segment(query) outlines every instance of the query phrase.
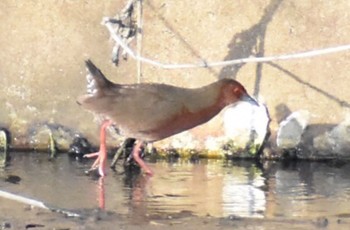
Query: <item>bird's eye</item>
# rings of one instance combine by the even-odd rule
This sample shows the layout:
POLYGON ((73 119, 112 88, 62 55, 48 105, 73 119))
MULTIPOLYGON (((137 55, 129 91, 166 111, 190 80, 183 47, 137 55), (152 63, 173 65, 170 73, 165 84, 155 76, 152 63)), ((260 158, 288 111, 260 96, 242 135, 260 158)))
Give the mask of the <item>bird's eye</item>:
POLYGON ((235 87, 233 91, 234 91, 235 95, 241 95, 242 93, 242 91, 239 87, 235 87))

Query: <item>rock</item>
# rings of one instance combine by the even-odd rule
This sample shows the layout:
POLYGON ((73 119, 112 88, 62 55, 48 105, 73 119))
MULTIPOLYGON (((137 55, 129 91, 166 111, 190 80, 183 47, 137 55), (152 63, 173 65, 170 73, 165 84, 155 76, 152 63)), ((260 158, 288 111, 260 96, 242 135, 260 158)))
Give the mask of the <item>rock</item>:
POLYGON ((321 135, 314 138, 313 141, 313 147, 317 155, 329 158, 334 157, 341 157, 345 158, 350 157, 350 114, 344 121, 330 130, 321 135))
POLYGON ((321 228, 326 228, 329 224, 329 222, 327 218, 325 217, 318 217, 314 223, 316 227, 321 228))
POLYGON ((171 139, 171 143, 169 147, 171 148, 178 149, 194 149, 200 146, 199 141, 197 141, 191 132, 187 131, 185 131, 173 136, 171 139))
POLYGON ((224 126, 226 142, 223 147, 230 151, 232 155, 233 154, 238 151, 240 156, 247 155, 242 157, 254 156, 260 149, 264 142, 266 137, 269 133, 269 125, 270 119, 268 111, 265 105, 260 103, 259 106, 256 106, 246 102, 241 102, 236 105, 230 106, 225 109, 223 118, 224 122, 224 126))
POLYGON ((281 122, 278 129, 276 142, 278 147, 282 149, 292 149, 297 147, 301 140, 301 137, 308 123, 310 115, 308 111, 302 110, 294 112, 281 122))
POLYGON ((10 222, 6 222, 6 221, 1 224, 1 229, 10 229, 12 226, 10 222))
POLYGON ((9 175, 5 177, 4 180, 6 182, 14 184, 19 184, 20 180, 21 182, 21 177, 20 177, 16 175, 9 175))
POLYGON ((69 156, 76 158, 77 160, 81 160, 85 154, 87 154, 95 151, 95 150, 90 143, 86 138, 80 135, 75 135, 75 136, 72 143, 70 145, 68 151, 69 156))
POLYGON ((49 143, 54 142, 56 147, 60 150, 68 150, 75 137, 80 134, 78 132, 70 128, 57 123, 41 122, 31 124, 28 130, 27 134, 29 139, 29 143, 25 147, 28 149, 42 150, 46 150, 51 144, 49 143))

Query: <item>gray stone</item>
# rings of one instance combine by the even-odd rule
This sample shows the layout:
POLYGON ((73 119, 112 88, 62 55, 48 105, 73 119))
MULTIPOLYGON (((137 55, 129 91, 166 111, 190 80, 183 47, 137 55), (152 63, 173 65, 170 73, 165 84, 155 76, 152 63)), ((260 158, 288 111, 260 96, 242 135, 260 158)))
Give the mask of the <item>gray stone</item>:
POLYGON ((304 110, 302 110, 294 112, 281 122, 278 129, 276 142, 278 147, 283 149, 287 149, 296 148, 299 143, 300 143, 301 139, 301 137, 308 123, 309 117, 309 112, 304 110))
POLYGON ((321 135, 314 138, 313 143, 313 147, 316 151, 316 155, 326 156, 331 157, 337 156, 344 157, 350 157, 350 117, 349 117, 330 130, 321 135))

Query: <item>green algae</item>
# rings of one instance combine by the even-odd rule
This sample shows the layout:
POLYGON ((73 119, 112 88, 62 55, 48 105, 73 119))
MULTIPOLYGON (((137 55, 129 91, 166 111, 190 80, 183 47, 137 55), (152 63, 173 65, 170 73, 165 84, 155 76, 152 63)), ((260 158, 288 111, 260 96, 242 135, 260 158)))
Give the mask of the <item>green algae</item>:
POLYGON ((56 157, 57 155, 57 150, 58 150, 56 146, 56 142, 50 129, 49 131, 49 145, 50 159, 52 159, 56 157))
POLYGON ((221 148, 213 150, 205 149, 200 149, 178 148, 160 148, 156 150, 156 153, 148 153, 148 155, 155 154, 157 158, 164 159, 169 157, 173 157, 185 159, 198 158, 212 159, 233 158, 253 158, 257 157, 257 154, 260 149, 261 145, 259 144, 250 144, 243 148, 237 145, 233 140, 230 140, 225 143, 221 145, 221 148))

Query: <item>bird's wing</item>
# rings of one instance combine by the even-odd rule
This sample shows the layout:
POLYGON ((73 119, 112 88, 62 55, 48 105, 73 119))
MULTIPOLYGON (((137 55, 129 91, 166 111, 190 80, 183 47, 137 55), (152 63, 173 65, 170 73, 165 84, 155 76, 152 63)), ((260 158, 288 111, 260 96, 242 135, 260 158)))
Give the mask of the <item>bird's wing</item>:
POLYGON ((184 106, 184 102, 186 99, 185 95, 187 91, 186 89, 160 84, 140 84, 136 85, 126 86, 118 89, 118 96, 110 96, 106 95, 110 104, 109 111, 105 111, 105 114, 114 120, 118 124, 129 127, 136 126, 140 129, 151 129, 181 112, 181 111, 184 106))

